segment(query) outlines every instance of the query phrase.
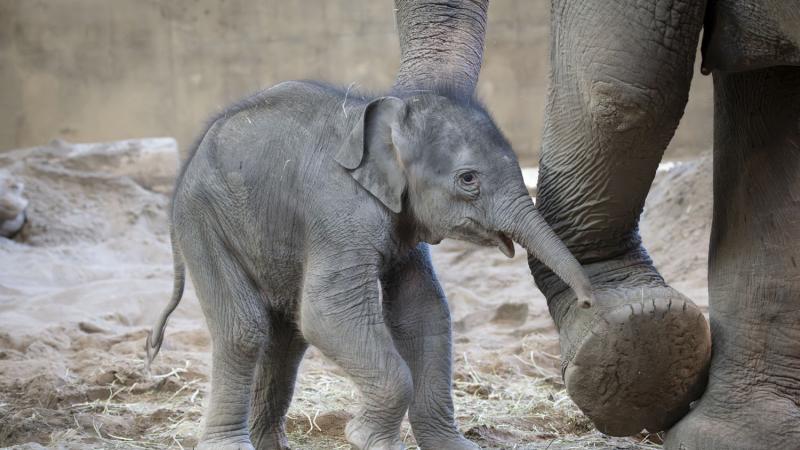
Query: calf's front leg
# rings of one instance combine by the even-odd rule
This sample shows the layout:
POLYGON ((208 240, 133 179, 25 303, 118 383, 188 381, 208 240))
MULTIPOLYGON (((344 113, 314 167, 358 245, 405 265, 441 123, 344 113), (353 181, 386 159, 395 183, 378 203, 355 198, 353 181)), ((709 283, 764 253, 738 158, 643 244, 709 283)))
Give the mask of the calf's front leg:
POLYGON ((251 401, 250 428, 251 439, 256 450, 286 450, 290 448, 285 431, 285 416, 291 402, 298 370, 307 346, 293 322, 281 314, 273 312, 269 317, 271 338, 261 349, 261 354, 254 381, 253 397, 251 401))
POLYGON ((451 319, 446 297, 439 284, 430 260, 429 250, 427 244, 421 244, 412 253, 409 259, 387 277, 386 288, 385 314, 396 346, 410 368, 413 380, 414 391, 409 411, 409 417, 418 445, 423 449, 460 450, 471 450, 480 448, 462 436, 455 421, 452 393, 452 350, 451 319))
POLYGON ((346 426, 345 434, 348 441, 357 449, 401 450, 405 448, 400 438, 400 425, 410 402, 413 387, 409 368, 395 347, 383 317, 382 304, 382 290, 376 256, 353 251, 318 258, 307 266, 300 312, 301 331, 306 340, 345 371, 360 391, 361 403, 358 413, 346 426))

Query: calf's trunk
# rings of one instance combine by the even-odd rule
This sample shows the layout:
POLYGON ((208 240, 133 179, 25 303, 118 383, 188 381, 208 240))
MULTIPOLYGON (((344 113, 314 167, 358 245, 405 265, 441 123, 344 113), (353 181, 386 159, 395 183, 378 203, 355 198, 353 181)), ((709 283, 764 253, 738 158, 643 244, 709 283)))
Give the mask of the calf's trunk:
POLYGON ((593 305, 594 299, 590 281, 579 263, 552 229, 538 212, 529 196, 523 195, 515 202, 508 212, 504 212, 498 217, 504 217, 500 226, 499 230, 524 247, 530 255, 548 267, 572 289, 576 295, 580 307, 587 308, 593 305))

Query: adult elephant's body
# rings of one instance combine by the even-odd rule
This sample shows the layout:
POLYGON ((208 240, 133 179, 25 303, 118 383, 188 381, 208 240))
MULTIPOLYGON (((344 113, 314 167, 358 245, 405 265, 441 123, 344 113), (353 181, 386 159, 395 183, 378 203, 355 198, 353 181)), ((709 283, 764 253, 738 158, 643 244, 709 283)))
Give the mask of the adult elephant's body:
MULTIPOLYGON (((529 261, 538 285, 543 290, 561 335, 564 376, 570 395, 603 432, 630 435, 645 427, 654 432, 670 427, 689 411, 689 404, 704 392, 709 364, 712 372, 705 396, 669 435, 668 446, 691 448, 779 448, 800 435, 800 345, 800 280, 797 275, 800 258, 800 151, 800 67, 800 57, 800 2, 795 1, 691 0, 606 1, 552 0, 551 77, 541 158, 538 204, 544 216, 587 269, 597 290, 599 307, 582 311, 572 306, 566 287, 535 259, 529 261), (636 225, 658 164, 681 118, 687 100, 697 45, 705 23, 703 72, 715 72, 715 212, 710 257, 710 314, 715 350, 711 361, 709 327, 696 305, 664 283, 641 244, 636 225)), ((403 59, 397 84, 421 87, 442 79, 452 79, 456 85, 474 90, 480 65, 488 2, 479 0, 427 1, 396 0, 403 59)))

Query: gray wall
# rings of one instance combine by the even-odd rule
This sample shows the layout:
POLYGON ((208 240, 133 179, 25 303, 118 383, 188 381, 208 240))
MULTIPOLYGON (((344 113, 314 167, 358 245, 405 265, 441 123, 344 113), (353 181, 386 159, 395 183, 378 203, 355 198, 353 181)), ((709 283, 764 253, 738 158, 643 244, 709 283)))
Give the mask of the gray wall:
MULTIPOLYGON (((398 64, 399 54, 391 0, 0 0, 0 150, 40 144, 57 137, 71 141, 93 141, 162 135, 175 136, 183 147, 189 144, 211 112, 255 90, 288 79, 317 78, 376 90, 390 87, 398 64)), ((498 0, 491 4, 485 60, 479 91, 523 159, 534 163, 540 142, 548 68, 548 0, 498 0)), ((672 157, 690 155, 710 146, 710 79, 697 76, 687 116, 669 152, 672 157)))

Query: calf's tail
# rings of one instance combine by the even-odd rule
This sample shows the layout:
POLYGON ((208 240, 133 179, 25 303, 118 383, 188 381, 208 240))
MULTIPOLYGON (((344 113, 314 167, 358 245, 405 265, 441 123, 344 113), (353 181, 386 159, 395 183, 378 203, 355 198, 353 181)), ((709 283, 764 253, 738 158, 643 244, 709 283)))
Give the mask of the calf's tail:
POLYGON ((182 297, 184 291, 186 270, 182 255, 176 243, 174 233, 171 233, 171 237, 174 269, 174 280, 172 296, 169 302, 161 313, 156 323, 148 334, 145 345, 146 355, 146 367, 149 372, 150 365, 158 353, 162 344, 165 328, 169 317, 178 305, 182 297))

